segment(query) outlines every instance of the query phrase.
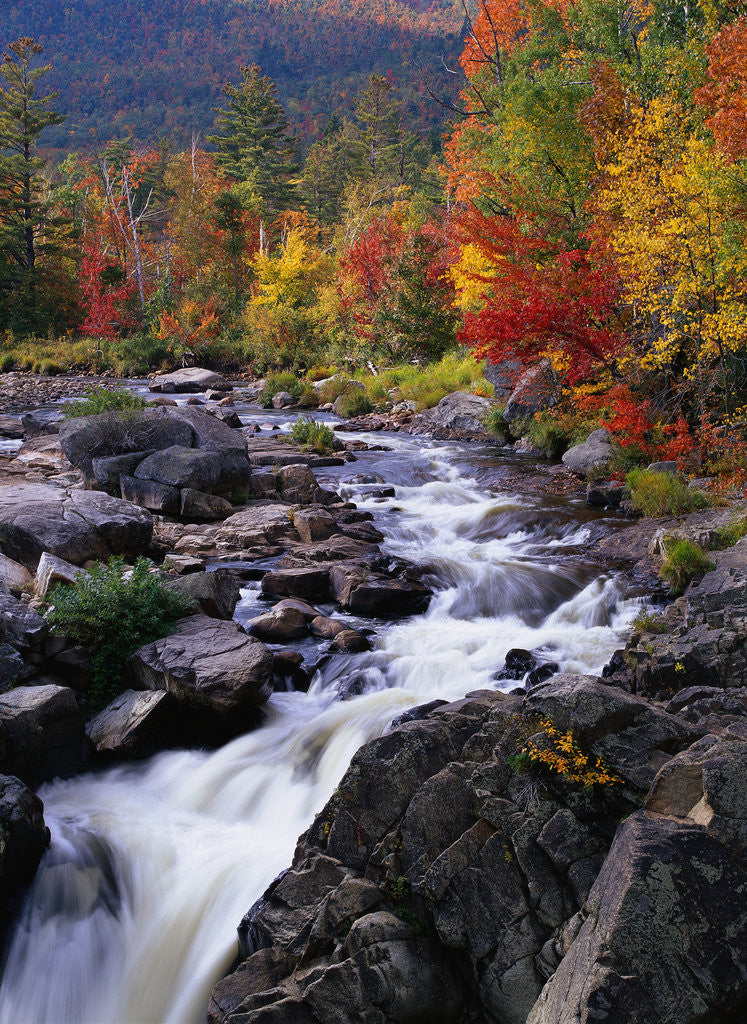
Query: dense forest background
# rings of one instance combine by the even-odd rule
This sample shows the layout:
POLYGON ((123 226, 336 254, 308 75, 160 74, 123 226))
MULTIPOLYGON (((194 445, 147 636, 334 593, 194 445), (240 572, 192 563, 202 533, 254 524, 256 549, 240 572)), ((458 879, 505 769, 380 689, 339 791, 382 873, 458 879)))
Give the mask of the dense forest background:
POLYGON ((130 134, 144 141, 167 135, 178 144, 188 144, 192 131, 209 131, 224 83, 237 79, 240 66, 256 63, 273 79, 292 126, 305 136, 313 137, 330 111, 352 112, 357 92, 372 72, 391 76, 407 92, 411 115, 423 126, 441 129, 444 112, 428 99, 420 66, 446 95, 454 94, 453 79, 440 60, 456 65, 465 13, 460 0, 225 0, 41 0, 4 0, 0 14, 0 38, 7 42, 20 37, 34 37, 54 61, 47 85, 61 94, 56 107, 67 115, 66 123, 47 132, 43 143, 56 150, 80 148, 130 134))

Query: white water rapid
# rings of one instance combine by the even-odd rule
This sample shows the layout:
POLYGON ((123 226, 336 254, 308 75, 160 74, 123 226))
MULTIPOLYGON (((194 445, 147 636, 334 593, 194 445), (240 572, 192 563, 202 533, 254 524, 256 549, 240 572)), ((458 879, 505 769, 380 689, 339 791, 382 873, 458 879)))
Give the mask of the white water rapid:
MULTIPOLYGON (((389 554, 423 565, 437 592, 426 614, 391 625, 379 623, 373 653, 333 658, 315 678, 309 693, 275 693, 262 726, 215 752, 171 751, 137 764, 46 785, 40 790, 53 839, 21 912, 8 951, 0 993, 0 1024, 196 1024, 204 1019, 209 990, 235 956, 237 923, 271 880, 291 861, 295 841, 330 795, 358 746, 383 732, 402 709, 438 698, 457 698, 476 688, 519 685, 492 679, 511 647, 527 648, 573 671, 598 672, 619 644, 620 633, 634 613, 636 601, 624 598, 618 581, 585 563, 578 550, 595 521, 583 507, 488 492, 471 479, 485 461, 496 464, 496 452, 452 444, 436 445, 399 435, 385 440, 395 451, 361 456, 353 472, 376 471, 397 487, 394 499, 366 497, 366 486, 343 483, 340 490, 374 512, 389 554), (340 701, 340 689, 361 695, 340 701)), ((244 619, 255 613, 257 592, 248 589, 236 615, 244 619)))

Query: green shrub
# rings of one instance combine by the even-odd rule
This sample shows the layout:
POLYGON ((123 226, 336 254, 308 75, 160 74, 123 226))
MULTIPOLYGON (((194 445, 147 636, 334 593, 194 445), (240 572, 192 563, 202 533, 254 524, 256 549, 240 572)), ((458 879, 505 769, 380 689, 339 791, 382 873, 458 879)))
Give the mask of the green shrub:
POLYGON ((662 615, 651 610, 650 608, 644 607, 636 615, 631 624, 636 632, 644 632, 658 634, 662 634, 668 631, 669 627, 662 615))
POLYGON ((682 594, 692 579, 715 568, 715 564, 709 560, 701 547, 688 539, 666 538, 665 543, 666 556, 659 571, 659 576, 670 584, 671 591, 675 595, 682 594))
POLYGON ((0 372, 5 373, 13 370, 16 363, 16 356, 12 353, 5 353, 0 360, 0 372))
POLYGON ((361 391, 360 386, 349 377, 339 374, 324 381, 317 390, 320 405, 321 404, 333 403, 338 398, 355 390, 361 391))
POLYGON ((747 534, 747 516, 733 516, 727 524, 717 530, 711 545, 713 549, 717 550, 732 547, 747 534))
POLYGON ((341 417, 346 418, 364 415, 373 411, 373 405, 364 391, 357 388, 339 396, 336 402, 336 411, 341 417))
POLYGON ((289 393, 296 403, 300 400, 303 392, 302 381, 291 371, 282 371, 267 375, 265 386, 260 395, 260 402, 266 408, 272 408, 272 401, 276 394, 284 391, 289 393))
POLYGON ((682 477, 669 473, 663 473, 645 469, 635 469, 627 474, 626 482, 631 492, 631 499, 634 507, 645 515, 655 518, 685 513, 708 506, 710 502, 709 496, 704 492, 690 488, 682 477))
POLYGON ((99 710, 112 700, 120 690, 125 669, 132 654, 142 645, 167 635, 174 622, 192 611, 191 603, 167 587, 160 572, 152 572, 153 563, 141 557, 127 576, 128 567, 121 557, 112 557, 107 564, 97 563, 87 572, 79 575, 73 584, 59 584, 52 593, 46 617, 54 632, 64 634, 69 640, 85 649, 91 658, 92 672, 89 706, 91 713, 99 710))
POLYGON ((63 419, 94 415, 106 412, 125 410, 143 410, 147 405, 143 398, 135 395, 123 388, 118 388, 110 390, 102 387, 95 387, 85 392, 83 399, 68 404, 63 407, 63 419))
POLYGON ((288 437, 289 441, 308 446, 321 453, 328 452, 334 450, 335 435, 331 428, 309 417, 302 417, 295 422, 288 437))
POLYGON ((505 442, 510 441, 511 435, 509 425, 504 416, 504 407, 500 406, 496 406, 488 411, 485 417, 485 427, 488 433, 497 438, 505 442))

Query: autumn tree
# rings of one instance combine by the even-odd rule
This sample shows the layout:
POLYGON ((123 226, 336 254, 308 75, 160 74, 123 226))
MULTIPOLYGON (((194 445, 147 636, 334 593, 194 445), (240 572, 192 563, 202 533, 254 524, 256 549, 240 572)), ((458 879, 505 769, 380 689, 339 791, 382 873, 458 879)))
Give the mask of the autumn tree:
POLYGON ((22 38, 10 44, 0 64, 2 83, 0 90, 0 241, 2 253, 0 260, 0 311, 6 321, 25 328, 42 328, 47 317, 54 319, 52 278, 60 273, 59 263, 69 236, 69 222, 52 204, 49 183, 44 176, 46 162, 37 154, 39 139, 45 129, 60 124, 65 118, 49 107, 57 94, 39 94, 39 83, 50 70, 50 65, 34 67, 35 60, 42 52, 42 46, 30 38, 22 38), (46 287, 43 291, 39 286, 44 279, 46 287))
POLYGON ((259 195, 268 213, 276 214, 292 206, 295 193, 294 177, 298 169, 294 154, 295 143, 290 134, 286 114, 277 98, 275 85, 269 77, 262 75, 259 67, 255 64, 241 68, 241 83, 237 86, 229 84, 223 89, 228 101, 227 107, 218 110, 216 134, 209 137, 209 141, 217 148, 219 164, 230 178, 246 184, 259 195))

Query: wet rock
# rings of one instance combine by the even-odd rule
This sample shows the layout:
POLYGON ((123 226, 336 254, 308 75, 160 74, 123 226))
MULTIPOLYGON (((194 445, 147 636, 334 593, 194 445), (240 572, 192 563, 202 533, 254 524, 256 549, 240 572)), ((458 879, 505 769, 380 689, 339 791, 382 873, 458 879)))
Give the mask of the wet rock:
POLYGON ((332 639, 342 632, 346 630, 346 626, 343 622, 321 615, 319 615, 312 620, 310 624, 310 630, 314 636, 324 639, 332 639))
POLYGON ((212 371, 196 367, 190 367, 154 377, 149 386, 150 392, 175 393, 205 392, 209 389, 222 393, 232 391, 232 385, 221 375, 212 371))
POLYGON ((4 415, 0 415, 0 437, 11 439, 22 439, 26 432, 21 419, 12 416, 4 415))
POLYGON ((74 692, 65 686, 51 685, 21 686, 0 695, 0 771, 20 778, 28 785, 33 787, 58 776, 65 777, 75 774, 83 765, 85 749, 84 723, 74 692))
POLYGON ((615 481, 603 481, 599 482, 592 482, 587 485, 586 499, 587 505, 599 507, 619 507, 622 501, 629 497, 629 491, 626 486, 615 481))
POLYGON ((73 491, 42 484, 15 484, 0 487, 0 542, 6 555, 35 570, 42 555, 45 551, 78 565, 93 559, 106 560, 111 554, 121 554, 131 558, 142 553, 149 547, 153 528, 152 518, 147 512, 133 504, 98 492, 73 491))
POLYGON ((277 611, 288 608, 291 608, 301 613, 306 621, 310 622, 319 616, 319 612, 309 603, 300 599, 294 598, 285 598, 273 605, 271 611, 277 611))
POLYGON ((378 573, 347 565, 331 565, 329 572, 329 587, 334 598, 348 611, 363 616, 388 617, 415 613, 426 608, 430 598, 430 591, 424 585, 400 579, 392 579, 378 573))
POLYGON ((242 715, 265 702, 272 691, 272 654, 260 641, 246 635, 237 624, 196 615, 179 621, 174 634, 140 648, 133 656, 131 666, 136 679, 146 689, 169 691, 179 701, 193 708, 206 710, 232 722, 237 728, 241 725, 242 715))
POLYGON ((211 416, 233 429, 240 429, 243 425, 241 419, 235 410, 217 405, 207 405, 205 411, 211 416))
POLYGON ((297 536, 293 522, 293 518, 296 508, 277 503, 263 503, 249 506, 227 518, 216 534, 217 539, 240 548, 246 548, 260 544, 272 543, 289 536, 297 536))
POLYGON ((347 653, 358 653, 371 650, 371 645, 367 638, 355 630, 346 628, 334 634, 333 645, 340 650, 347 653))
POLYGON ((294 525, 302 542, 307 544, 328 539, 338 530, 337 524, 333 516, 323 509, 310 508, 300 510, 294 514, 294 525))
POLYGON ((280 391, 273 396, 272 403, 272 407, 275 409, 289 408, 295 405, 295 401, 289 393, 285 391, 280 391))
MULTIPOLYGON (((154 407, 163 407, 176 408, 179 404, 174 400, 163 396, 157 395, 156 397, 148 401, 147 405, 154 407)), ((198 404, 202 404, 198 399, 187 399, 188 403, 195 402, 198 404)))
POLYGON ((560 399, 561 384, 548 359, 543 359, 523 373, 513 389, 505 407, 504 414, 505 420, 510 423, 532 417, 535 413, 555 406, 560 399))
POLYGON ((410 429, 413 433, 422 434, 439 439, 488 439, 485 423, 486 415, 496 406, 492 400, 466 392, 456 392, 444 397, 435 408, 425 410, 414 418, 410 429))
POLYGON ((134 477, 123 475, 120 478, 120 487, 122 498, 126 501, 152 512, 167 516, 178 516, 180 509, 180 493, 178 488, 149 479, 141 479, 134 477))
POLYGON ((263 593, 275 598, 290 597, 300 598, 309 601, 323 601, 328 598, 330 574, 329 569, 325 567, 303 567, 282 569, 267 573, 263 576, 261 585, 263 593))
POLYGON ((527 650, 515 648, 508 651, 505 658, 504 668, 501 673, 501 678, 518 680, 522 679, 528 672, 537 667, 538 662, 532 654, 527 650))
POLYGON ((290 503, 308 504, 329 502, 333 496, 319 486, 317 479, 311 469, 306 464, 293 464, 282 467, 277 474, 277 484, 278 490, 283 500, 290 503))
POLYGON ((217 495, 211 494, 189 488, 183 488, 180 493, 180 517, 189 522, 211 522, 224 520, 234 513, 232 503, 217 495))
POLYGON ((222 620, 231 620, 240 597, 240 583, 230 572, 217 570, 209 572, 203 571, 186 574, 176 579, 167 582, 167 587, 193 603, 196 612, 201 615, 222 620))
POLYGON ((275 690, 280 692, 291 690, 302 692, 307 692, 310 684, 310 677, 303 667, 303 657, 299 652, 286 650, 274 652, 273 663, 273 673, 276 681, 275 690))
POLYGON ((26 587, 30 584, 33 577, 26 567, 5 555, 0 552, 0 580, 11 593, 17 596, 23 592, 26 587))
POLYGON ((274 643, 279 643, 300 638, 307 635, 308 629, 306 618, 302 612, 290 607, 286 607, 281 609, 268 612, 252 619, 246 625, 246 629, 249 634, 257 637, 262 640, 274 643))
POLYGON ((86 732, 97 754, 101 757, 145 757, 177 743, 188 743, 191 737, 176 727, 179 709, 176 701, 172 695, 164 690, 148 691, 126 690, 87 724, 86 732))
POLYGON ((44 822, 42 801, 19 779, 9 775, 0 775, 0 898, 6 899, 32 880, 42 856, 50 840, 50 833, 44 822))

